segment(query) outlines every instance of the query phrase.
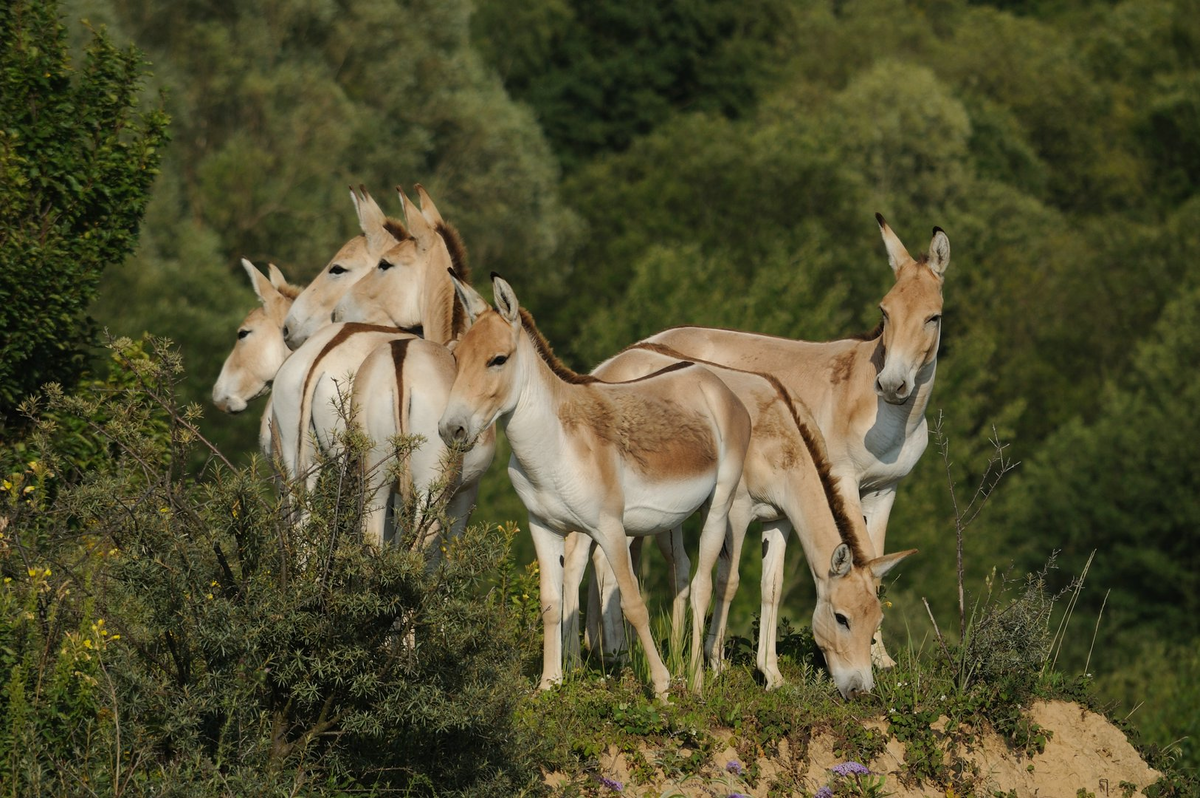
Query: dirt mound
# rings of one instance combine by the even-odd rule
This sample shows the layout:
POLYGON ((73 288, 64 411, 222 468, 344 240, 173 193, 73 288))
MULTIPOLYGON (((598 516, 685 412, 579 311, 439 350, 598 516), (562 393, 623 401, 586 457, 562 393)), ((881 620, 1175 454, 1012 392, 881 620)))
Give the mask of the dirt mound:
MULTIPOLYGON (((1148 766, 1119 729, 1106 719, 1075 704, 1055 701, 1036 703, 1030 710, 1031 719, 1051 733, 1043 753, 1026 756, 1012 750, 995 732, 975 734, 970 744, 955 744, 942 734, 940 743, 947 749, 954 744, 953 758, 974 775, 978 794, 1014 791, 1020 797, 1073 798, 1080 789, 1098 796, 1138 794, 1161 776, 1148 766)), ((758 773, 753 787, 745 778, 734 747, 728 746, 714 755, 708 768, 679 782, 657 772, 653 783, 635 783, 625 754, 611 748, 602 758, 595 785, 597 793, 632 796, 683 796, 687 798, 724 798, 731 795, 765 796, 772 784, 789 784, 813 794, 837 777, 829 769, 843 761, 833 751, 833 737, 819 734, 808 741, 805 752, 795 752, 785 739, 774 754, 757 758, 758 773)), ((897 798, 948 794, 935 786, 913 787, 904 784, 906 751, 903 743, 890 738, 885 751, 868 765, 873 773, 886 777, 885 789, 897 798)), ((562 780, 553 775, 547 781, 553 786, 562 780)), ((885 723, 877 722, 874 727, 886 732, 885 723)))

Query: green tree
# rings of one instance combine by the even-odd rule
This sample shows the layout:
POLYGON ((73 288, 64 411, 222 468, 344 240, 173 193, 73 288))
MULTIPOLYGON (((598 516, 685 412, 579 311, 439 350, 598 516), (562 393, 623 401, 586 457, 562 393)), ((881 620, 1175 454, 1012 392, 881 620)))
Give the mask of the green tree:
POLYGON ((139 111, 139 93, 146 76, 146 61, 136 48, 118 49, 102 31, 93 34, 82 69, 72 65, 56 1, 16 0, 0 9, 0 294, 0 428, 13 422, 16 404, 50 380, 72 385, 84 370, 87 348, 94 342, 95 326, 86 313, 105 268, 124 259, 134 248, 140 222, 159 163, 168 120, 163 110, 139 111))

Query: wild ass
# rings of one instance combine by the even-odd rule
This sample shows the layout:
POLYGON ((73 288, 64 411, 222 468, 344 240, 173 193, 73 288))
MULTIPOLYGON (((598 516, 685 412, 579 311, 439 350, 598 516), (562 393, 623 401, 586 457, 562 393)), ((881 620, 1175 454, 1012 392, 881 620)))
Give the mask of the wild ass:
MULTIPOLYGON (((882 216, 876 215, 896 283, 880 302, 880 327, 865 337, 814 343, 745 332, 690 326, 669 329, 645 340, 672 348, 686 357, 762 372, 777 378, 793 397, 810 408, 826 441, 831 471, 851 512, 863 514, 875 552, 884 552, 887 523, 899 481, 910 472, 927 446, 928 430, 924 414, 933 387, 941 328, 944 274, 950 259, 950 245, 944 230, 934 227, 928 255, 914 260, 882 216)), ((764 529, 764 579, 781 580, 788 522, 779 522, 764 529)), ((880 634, 872 651, 877 664, 886 667, 894 664, 884 648, 880 634)))
POLYGON ((285 320, 283 331, 288 348, 295 350, 305 343, 310 336, 330 323, 333 309, 344 294, 352 285, 376 267, 381 256, 406 235, 401 224, 387 217, 366 190, 361 185, 357 192, 351 189, 351 195, 363 234, 348 241, 296 299, 285 320))
MULTIPOLYGON (((696 360, 723 381, 742 402, 751 416, 752 431, 741 478, 729 515, 729 535, 721 552, 717 589, 718 600, 705 648, 711 666, 720 668, 729 606, 738 585, 738 563, 747 529, 752 521, 790 524, 796 531, 818 591, 811 627, 839 692, 848 699, 873 688, 871 645, 883 617, 876 591, 876 582, 913 550, 877 558, 861 516, 848 510, 830 473, 826 446, 808 409, 794 400, 776 378, 696 360)), ((657 344, 636 344, 598 366, 592 374, 608 381, 632 380, 686 359, 677 352, 657 344)), ((757 659, 769 690, 784 683, 776 658, 776 634, 782 582, 764 573, 757 659)), ((568 596, 576 596, 587 554, 578 554, 568 568, 564 589, 568 596)), ((673 571, 688 569, 682 546, 672 545, 663 550, 673 571), (683 554, 683 564, 670 562, 673 554, 683 554)), ((597 556, 597 575, 606 567, 597 556)), ((681 531, 675 529, 670 536, 678 540, 681 531)))
MULTIPOLYGON (((435 431, 454 374, 453 361, 443 344, 458 331, 443 321, 464 318, 447 271, 456 263, 447 246, 453 244, 461 261, 463 248, 455 230, 444 222, 422 188, 426 205, 419 210, 400 192, 409 227, 390 219, 385 228, 393 242, 370 273, 390 274, 388 283, 397 296, 419 295, 427 300, 404 308, 387 321, 409 328, 347 321, 327 325, 316 332, 290 357, 277 374, 273 419, 282 459, 289 476, 311 475, 313 441, 323 452, 333 449, 350 413, 363 422, 373 446, 364 464, 368 493, 365 538, 378 546, 385 538, 386 510, 395 486, 404 497, 425 489, 441 477, 446 451, 435 431), (390 472, 396 451, 390 441, 397 435, 421 435, 426 443, 410 456, 408 472, 397 487, 390 472), (440 340, 419 340, 411 330, 438 331, 440 340), (450 291, 431 292, 429 283, 444 284, 450 291)), ((477 481, 490 463, 493 448, 485 444, 462 462, 461 480, 450 510, 457 517, 456 529, 465 524, 477 490, 477 481)), ((370 305, 361 303, 349 306, 356 313, 370 305)), ((370 284, 375 278, 362 274, 359 279, 370 284)), ((363 224, 369 238, 370 226, 363 224)))
MULTIPOLYGON (((249 402, 268 392, 279 368, 291 353, 284 340, 282 330, 287 313, 301 288, 290 285, 275 264, 268 264, 270 279, 265 278, 248 260, 242 259, 242 264, 261 303, 248 314, 239 326, 234 347, 229 354, 213 387, 212 398, 214 405, 223 412, 236 414, 245 410, 249 402)), ((259 449, 269 458, 271 454, 270 423, 270 401, 269 397, 260 426, 259 449)))
POLYGON ((702 626, 711 593, 711 571, 724 539, 730 505, 739 480, 751 429, 746 410, 724 384, 711 373, 684 361, 636 382, 611 384, 570 371, 556 358, 508 283, 492 274, 497 307, 478 316, 453 353, 459 369, 438 431, 447 443, 470 442, 497 421, 504 424, 512 451, 508 475, 527 509, 540 572, 540 596, 544 628, 542 690, 562 680, 562 603, 564 535, 579 529, 598 543, 614 572, 624 614, 636 630, 648 658, 654 691, 661 698, 669 687, 670 675, 656 647, 629 555, 628 536, 643 536, 672 528, 707 503, 699 554, 699 569, 690 589, 693 620, 692 688, 702 687, 702 626))

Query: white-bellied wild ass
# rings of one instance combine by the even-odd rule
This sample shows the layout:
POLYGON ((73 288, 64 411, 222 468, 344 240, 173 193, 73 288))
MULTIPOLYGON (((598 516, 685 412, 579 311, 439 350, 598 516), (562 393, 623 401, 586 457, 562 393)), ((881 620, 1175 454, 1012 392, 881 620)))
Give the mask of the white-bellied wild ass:
MULTIPOLYGON (((444 220, 421 185, 416 186, 422 203, 419 210, 400 192, 414 246, 391 250, 374 270, 346 293, 335 312, 335 318, 367 323, 398 324, 417 317, 427 338, 401 337, 372 351, 360 365, 354 380, 354 406, 372 447, 367 459, 368 541, 381 539, 389 496, 396 496, 403 501, 425 494, 449 466, 456 476, 447 513, 453 522, 450 532, 457 535, 465 526, 478 494, 479 480, 492 461, 495 445, 495 428, 489 428, 459 462, 448 463, 449 452, 436 429, 456 374, 454 359, 444 344, 459 340, 469 323, 464 300, 478 312, 487 307, 483 299, 465 282, 470 278, 465 249, 456 230, 444 220), (424 441, 409 454, 408 468, 396 485, 382 465, 392 457, 391 438, 401 434, 420 437, 424 441), (419 258, 421 245, 437 250, 434 257, 419 258), (460 295, 456 295, 452 272, 463 281, 460 295), (448 260, 435 256, 445 250, 448 260)), ((430 531, 435 534, 441 530, 434 524, 430 531)))
MULTIPOLYGON (((861 515, 848 511, 831 475, 825 443, 808 409, 792 398, 786 388, 773 377, 696 360, 723 381, 743 403, 750 415, 752 432, 740 483, 729 513, 729 535, 721 553, 717 590, 718 601, 705 647, 712 666, 720 667, 729 606, 738 585, 738 563, 747 528, 753 521, 789 523, 796 530, 816 586, 817 596, 811 627, 839 692, 847 699, 873 688, 871 645, 883 617, 876 591, 877 581, 913 550, 877 558, 861 515)), ((592 373, 606 380, 632 380, 686 359, 677 352, 657 344, 636 344, 599 365, 592 373)), ((783 684, 776 657, 776 633, 782 585, 779 579, 763 575, 757 663, 769 689, 783 684)), ((578 557, 564 590, 576 596, 582 571, 578 557)), ((682 547, 670 546, 668 552, 681 551, 682 547)), ((602 573, 602 564, 597 557, 597 573, 602 573)))
MULTIPOLYGON (((373 446, 364 464, 369 490, 364 538, 379 546, 386 536, 386 509, 395 487, 406 498, 440 480, 446 452, 435 427, 454 376, 453 361, 443 344, 461 332, 465 319, 447 271, 457 264, 448 247, 453 246, 461 264, 465 257, 457 233, 445 223, 422 189, 426 205, 419 210, 400 192, 407 216, 407 226, 395 220, 386 221, 386 232, 393 242, 370 272, 387 275, 387 283, 396 296, 415 295, 439 299, 403 306, 413 314, 388 316, 389 325, 340 322, 321 327, 290 357, 277 374, 273 421, 280 456, 289 476, 312 475, 313 442, 323 451, 332 450, 350 412, 362 422, 373 446), (397 435, 420 435, 426 442, 410 456, 409 467, 396 485, 390 472, 396 451, 390 441, 397 435), (412 330, 438 331, 438 341, 418 339, 412 330), (428 282, 443 284, 449 291, 432 292, 428 282)), ((486 443, 451 470, 462 468, 450 510, 459 529, 465 524, 477 490, 477 480, 490 462, 494 440, 486 443)), ((350 303, 350 313, 373 312, 372 303, 350 303)), ((373 284, 374 277, 362 275, 359 280, 373 284)))
POLYGON ((654 375, 632 383, 612 384, 572 372, 556 359, 528 313, 521 310, 512 287, 493 274, 493 287, 498 309, 481 313, 455 349, 458 372, 439 430, 446 443, 470 441, 497 421, 504 424, 513 454, 508 470, 513 485, 529 512, 529 525, 538 557, 544 637, 541 689, 562 680, 561 614, 565 534, 578 529, 596 540, 614 570, 623 610, 645 648, 655 694, 664 696, 671 677, 656 648, 630 559, 627 536, 640 536, 670 529, 707 503, 698 559, 700 567, 690 589, 693 618, 692 688, 702 688, 702 626, 711 592, 711 573, 724 539, 728 513, 740 476, 751 429, 746 409, 721 381, 703 368, 680 362, 654 375))
MULTIPOLYGON (((670 329, 648 338, 647 342, 665 345, 688 357, 765 373, 777 378, 793 397, 809 407, 827 443, 831 475, 836 478, 850 511, 863 514, 875 552, 884 553, 887 523, 899 481, 910 472, 926 448, 929 433, 924 413, 933 387, 941 328, 944 274, 950 259, 950 245, 945 232, 935 226, 927 256, 914 259, 880 214, 876 215, 896 283, 880 302, 881 322, 876 331, 864 337, 815 343, 744 332, 691 326, 670 329)), ((786 537, 786 521, 764 528, 764 578, 781 581, 786 537)), ((878 635, 874 653, 877 665, 893 665, 878 635)))
MULTIPOLYGON (((247 259, 240 261, 248 275, 261 304, 250 312, 239 326, 236 340, 213 387, 212 401, 219 410, 233 415, 245 410, 249 402, 268 392, 279 368, 291 353, 283 339, 282 330, 287 313, 301 288, 289 285, 275 264, 268 264, 270 279, 265 278, 247 259)), ((267 457, 271 456, 270 433, 270 398, 268 400, 260 427, 259 441, 260 449, 267 457)))

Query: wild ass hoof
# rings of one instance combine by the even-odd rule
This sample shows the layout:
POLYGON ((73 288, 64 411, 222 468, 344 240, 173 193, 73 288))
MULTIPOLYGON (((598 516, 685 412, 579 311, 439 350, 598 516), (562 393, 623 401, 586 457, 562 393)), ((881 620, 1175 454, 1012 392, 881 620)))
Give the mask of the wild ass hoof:
POLYGON ((781 674, 777 669, 769 672, 762 671, 765 682, 765 689, 769 691, 777 689, 783 686, 786 682, 781 674))

